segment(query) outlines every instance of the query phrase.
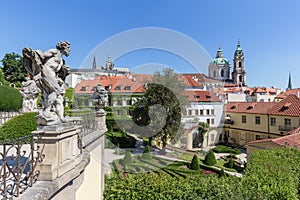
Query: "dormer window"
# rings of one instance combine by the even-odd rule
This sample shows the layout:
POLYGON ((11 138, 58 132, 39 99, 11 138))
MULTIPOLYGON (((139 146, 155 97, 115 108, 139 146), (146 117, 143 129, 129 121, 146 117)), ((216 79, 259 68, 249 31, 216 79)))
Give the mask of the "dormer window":
POLYGON ((117 86, 116 85, 115 90, 121 90, 121 86, 117 86))
POLYGON ((211 99, 211 96, 209 95, 205 95, 207 99, 211 99))
POLYGON ((234 105, 229 108, 231 109, 236 109, 237 107, 237 105, 234 105))
POLYGON ((131 86, 125 86, 124 90, 131 90, 131 86))
POLYGON ((196 99, 200 99, 200 96, 196 95, 194 95, 195 100, 196 99))
POLYGON ((82 91, 87 91, 88 86, 81 86, 83 87, 79 90, 82 91))
POLYGON ((250 110, 254 108, 254 105, 251 105, 247 107, 247 110, 250 110))

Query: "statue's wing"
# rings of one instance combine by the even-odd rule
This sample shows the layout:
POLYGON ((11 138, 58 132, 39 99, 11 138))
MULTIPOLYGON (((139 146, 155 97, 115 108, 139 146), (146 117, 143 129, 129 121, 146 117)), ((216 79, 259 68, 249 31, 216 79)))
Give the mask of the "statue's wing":
POLYGON ((25 68, 29 74, 35 77, 36 76, 40 74, 42 65, 42 60, 41 55, 39 51, 35 51, 30 48, 25 48, 22 50, 23 58, 23 64, 25 68))

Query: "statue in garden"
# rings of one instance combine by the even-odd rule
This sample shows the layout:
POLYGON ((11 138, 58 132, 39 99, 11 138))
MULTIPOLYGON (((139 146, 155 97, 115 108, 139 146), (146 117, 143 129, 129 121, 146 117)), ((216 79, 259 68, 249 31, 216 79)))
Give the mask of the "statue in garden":
POLYGON ((107 91, 103 88, 101 84, 99 84, 95 87, 93 97, 94 105, 96 106, 96 110, 98 110, 102 109, 103 105, 104 107, 108 101, 108 95, 107 91))
POLYGON ((32 77, 33 76, 30 76, 26 78, 26 81, 22 82, 22 88, 20 91, 20 92, 23 97, 22 112, 37 112, 37 103, 38 95, 40 91, 32 77))
POLYGON ((41 102, 43 109, 37 117, 37 123, 40 125, 49 125, 58 124, 64 121, 64 111, 63 102, 65 91, 65 80, 66 76, 70 73, 70 67, 66 65, 63 56, 68 56, 70 51, 70 43, 66 41, 62 41, 57 44, 55 49, 50 49, 44 52, 40 50, 33 50, 27 47, 22 50, 24 60, 23 61, 24 66, 29 74, 35 82, 39 89, 41 90, 42 96, 41 102))

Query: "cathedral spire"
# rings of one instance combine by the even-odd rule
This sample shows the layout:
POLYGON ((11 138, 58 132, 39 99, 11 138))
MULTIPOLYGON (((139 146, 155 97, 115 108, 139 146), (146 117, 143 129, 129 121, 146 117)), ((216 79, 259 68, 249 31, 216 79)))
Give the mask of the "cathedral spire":
POLYGON ((291 90, 292 88, 291 74, 291 72, 289 72, 288 86, 286 90, 291 90))
POLYGON ((92 69, 96 69, 96 62, 95 55, 93 61, 93 65, 92 69))

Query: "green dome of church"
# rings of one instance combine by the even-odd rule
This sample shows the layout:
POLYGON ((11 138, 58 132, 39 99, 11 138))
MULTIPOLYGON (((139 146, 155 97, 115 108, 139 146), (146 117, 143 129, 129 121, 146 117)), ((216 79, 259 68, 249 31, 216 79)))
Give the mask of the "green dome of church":
POLYGON ((225 58, 217 58, 213 59, 212 63, 217 65, 221 65, 230 64, 228 60, 225 58))
POLYGON ((211 64, 220 65, 228 65, 230 64, 228 60, 225 58, 224 59, 223 53, 221 49, 221 48, 220 46, 217 52, 216 57, 212 60, 211 64))

